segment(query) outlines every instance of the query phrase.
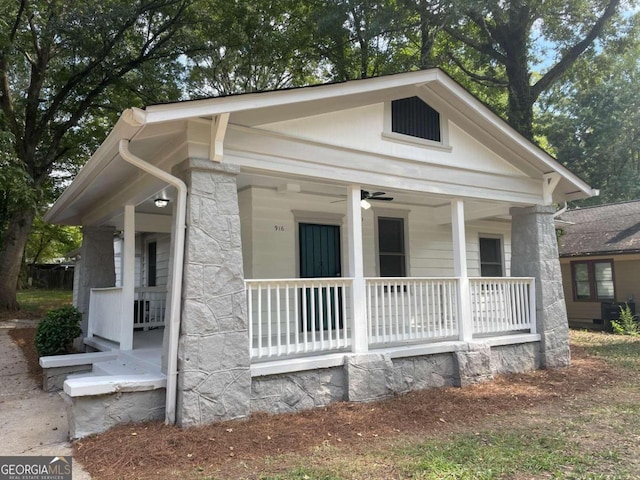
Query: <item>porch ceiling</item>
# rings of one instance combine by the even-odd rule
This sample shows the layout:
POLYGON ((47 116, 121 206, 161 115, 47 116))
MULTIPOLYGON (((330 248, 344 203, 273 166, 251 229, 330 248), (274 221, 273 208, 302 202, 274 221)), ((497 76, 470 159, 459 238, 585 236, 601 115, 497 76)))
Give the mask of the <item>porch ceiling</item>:
MULTIPOLYGON (((327 204, 344 200, 346 209, 347 185, 339 183, 318 182, 293 176, 273 176, 257 172, 243 172, 238 178, 238 190, 240 191, 251 187, 272 189, 284 195, 300 194, 315 195, 320 195, 326 198, 327 204)), ((389 188, 378 185, 368 185, 362 184, 361 188, 370 192, 383 191, 386 195, 394 198, 393 202, 381 202, 371 201, 374 207, 409 207, 413 206, 428 207, 433 209, 434 221, 439 224, 451 224, 450 204, 452 197, 389 188)), ((512 204, 502 202, 479 200, 465 200, 465 217, 467 221, 484 219, 503 220, 511 218, 508 212, 512 204)))

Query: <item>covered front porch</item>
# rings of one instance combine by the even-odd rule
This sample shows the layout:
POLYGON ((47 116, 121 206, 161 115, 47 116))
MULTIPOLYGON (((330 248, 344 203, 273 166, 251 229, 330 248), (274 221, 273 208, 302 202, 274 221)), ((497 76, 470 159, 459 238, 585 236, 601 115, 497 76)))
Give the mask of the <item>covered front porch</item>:
MULTIPOLYGON (((365 278, 366 336, 369 350, 425 343, 446 342, 466 338, 462 328, 472 326, 471 338, 478 339, 517 334, 535 334, 535 283, 533 278, 469 278, 471 322, 461 322, 459 306, 460 278, 403 278, 365 278)), ((252 363, 352 350, 355 330, 351 307, 347 304, 354 283, 352 278, 324 278, 320 279, 266 279, 246 281, 252 363)), ((134 316, 133 326, 125 327, 113 306, 121 303, 122 287, 92 289, 88 333, 83 343, 97 350, 104 351, 161 348, 164 331, 164 307, 154 306, 143 315, 134 316), (123 348, 121 333, 126 327, 132 331, 130 348, 123 348)), ((147 289, 137 289, 133 307, 137 312, 147 300, 138 300, 147 289)), ((159 305, 165 302, 166 292, 154 292, 159 305)))
MULTIPOLYGON (((362 208, 362 191, 371 186, 353 185, 347 187, 309 182, 291 183, 284 178, 257 176, 250 172, 240 173, 237 210, 240 219, 243 281, 251 364, 347 352, 355 353, 455 341, 467 342, 513 335, 512 342, 537 340, 534 277, 510 277, 511 227, 509 212, 512 205, 391 191, 394 201, 366 210, 362 208), (402 219, 400 254, 393 255, 380 251, 381 220, 402 219), (502 276, 475 276, 484 268, 480 243, 485 236, 498 246, 489 272, 502 276), (365 276, 382 272, 385 256, 400 259, 405 277, 365 276), (246 278, 268 272, 282 275, 275 278, 246 278), (265 225, 263 214, 276 224, 272 229, 265 225), (329 190, 335 193, 328 198, 316 192, 329 190), (439 276, 421 276, 433 272, 439 276), (284 277, 291 272, 298 277, 284 277)), ((139 205, 127 207, 111 221, 123 227, 118 287, 91 288, 85 344, 97 350, 130 350, 142 345, 161 349, 167 310, 168 275, 150 282, 150 271, 167 271, 175 253, 168 239, 175 212, 153 209, 153 200, 162 196, 173 202, 171 190, 164 188, 139 205), (158 281, 163 285, 140 286, 158 281), (156 240, 166 234, 167 242, 156 240), (148 238, 155 243, 150 250, 148 238)), ((225 307, 208 298, 206 280, 195 305, 204 322, 219 322, 225 307)), ((224 282, 228 272, 221 270, 211 283, 224 282)), ((197 251, 196 255, 215 256, 217 252, 197 251)), ((182 299, 191 295, 188 290, 179 292, 182 299)))
MULTIPOLYGON (((554 203, 591 196, 591 188, 516 132, 440 71, 432 70, 338 84, 147 107, 125 111, 111 133, 47 216, 62 224, 83 224, 84 234, 77 304, 84 313, 87 345, 136 354, 139 338, 152 336, 161 373, 166 376, 165 420, 187 426, 245 417, 252 412, 298 411, 342 400, 367 401, 417 389, 482 381, 498 373, 568 365, 568 337, 553 221, 554 203), (113 232, 122 232, 120 284, 114 272, 113 232)), ((79 412, 91 399, 76 397, 79 412)))

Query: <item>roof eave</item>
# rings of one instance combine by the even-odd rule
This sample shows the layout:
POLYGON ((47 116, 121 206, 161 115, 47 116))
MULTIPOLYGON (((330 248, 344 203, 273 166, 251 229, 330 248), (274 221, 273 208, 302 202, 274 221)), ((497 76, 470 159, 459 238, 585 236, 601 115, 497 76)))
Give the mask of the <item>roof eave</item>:
POLYGON ((144 117, 132 109, 127 109, 122 114, 107 137, 87 162, 81 169, 76 177, 46 213, 43 219, 49 223, 66 223, 62 220, 62 213, 71 206, 74 202, 91 183, 94 178, 113 160, 118 151, 118 144, 121 139, 132 139, 144 125, 144 117))
POLYGON ((543 173, 557 172, 567 182, 574 186, 576 190, 565 195, 571 197, 566 200, 575 200, 599 195, 599 191, 593 188, 565 167, 543 149, 525 137, 502 118, 494 112, 444 72, 438 70, 437 80, 464 102, 473 113, 487 122, 497 131, 511 138, 519 148, 536 157, 542 164, 543 173))

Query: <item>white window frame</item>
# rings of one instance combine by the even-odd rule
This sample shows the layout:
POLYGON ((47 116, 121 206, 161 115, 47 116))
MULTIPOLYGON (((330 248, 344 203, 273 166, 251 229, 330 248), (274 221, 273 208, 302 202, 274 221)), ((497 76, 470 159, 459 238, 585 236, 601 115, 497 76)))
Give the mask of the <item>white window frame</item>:
POLYGON ((405 269, 405 277, 411 277, 410 265, 411 266, 409 253, 410 255, 409 228, 409 210, 401 210, 382 208, 373 206, 374 220, 374 232, 375 254, 375 267, 377 276, 381 278, 380 265, 379 236, 379 217, 388 218, 399 218, 403 220, 404 249, 405 269))
POLYGON ((482 278, 482 267, 481 248, 480 244, 482 239, 490 239, 499 240, 500 244, 500 254, 502 277, 506 276, 505 249, 504 236, 499 234, 492 234, 478 233, 478 273, 482 278))

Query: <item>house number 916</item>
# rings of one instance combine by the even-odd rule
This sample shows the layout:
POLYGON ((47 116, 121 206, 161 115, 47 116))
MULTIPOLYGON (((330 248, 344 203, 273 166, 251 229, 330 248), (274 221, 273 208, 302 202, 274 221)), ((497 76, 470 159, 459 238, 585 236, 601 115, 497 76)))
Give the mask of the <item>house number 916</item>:
POLYGON ((274 225, 274 230, 279 232, 283 232, 285 231, 285 227, 282 225, 274 225))

